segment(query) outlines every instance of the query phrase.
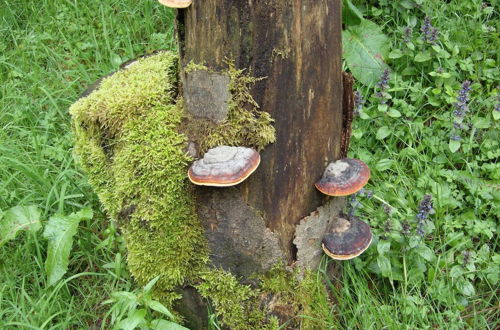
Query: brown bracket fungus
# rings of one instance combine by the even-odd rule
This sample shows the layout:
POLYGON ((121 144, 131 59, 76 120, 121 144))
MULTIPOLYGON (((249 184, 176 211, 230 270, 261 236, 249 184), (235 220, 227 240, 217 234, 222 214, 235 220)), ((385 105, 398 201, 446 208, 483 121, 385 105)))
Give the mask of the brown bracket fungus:
POLYGON ((160 3, 168 7, 173 8, 185 8, 189 7, 192 3, 192 0, 159 0, 160 3))
POLYGON ((193 163, 188 172, 188 176, 191 182, 198 185, 224 187, 236 185, 242 182, 254 172, 260 163, 260 156, 258 152, 252 148, 224 146, 220 146, 207 151, 203 158, 198 160, 193 163))
POLYGON ((370 170, 366 164, 359 160, 348 158, 344 158, 329 164, 324 173, 322 178, 315 184, 316 188, 323 193, 330 196, 346 196, 355 193, 365 186, 370 177, 370 170))
POLYGON ((322 239, 322 246, 325 253, 332 258, 336 260, 348 260, 356 257, 363 253, 370 245, 372 241, 372 235, 370 226, 364 222, 353 216, 350 220, 339 218, 333 223, 333 227, 327 235, 322 239))

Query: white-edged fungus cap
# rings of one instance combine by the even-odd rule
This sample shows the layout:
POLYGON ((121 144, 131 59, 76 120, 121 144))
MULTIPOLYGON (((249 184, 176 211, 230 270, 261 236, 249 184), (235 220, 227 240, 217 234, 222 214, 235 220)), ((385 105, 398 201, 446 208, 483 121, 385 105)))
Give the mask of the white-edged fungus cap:
POLYGON ((207 151, 203 158, 198 160, 193 163, 188 172, 188 176, 191 182, 197 185, 214 186, 223 187, 236 185, 242 182, 252 174, 257 168, 260 163, 260 156, 258 152, 252 148, 224 146, 220 146, 207 151))
POLYGON ((363 188, 370 178, 370 170, 366 164, 359 159, 344 158, 329 164, 326 169, 322 177, 315 185, 318 190, 327 195, 332 196, 346 196, 355 193, 363 188))

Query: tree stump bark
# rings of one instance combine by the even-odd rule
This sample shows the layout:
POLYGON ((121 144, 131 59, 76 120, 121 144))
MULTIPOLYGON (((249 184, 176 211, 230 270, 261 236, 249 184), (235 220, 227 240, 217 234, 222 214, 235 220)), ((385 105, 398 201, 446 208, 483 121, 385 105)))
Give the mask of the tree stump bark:
POLYGON ((188 9, 178 11, 176 23, 181 57, 181 76, 187 109, 193 116, 217 123, 224 119, 224 108, 220 103, 224 101, 228 81, 216 73, 227 69, 227 61, 232 61, 237 69, 244 69, 254 77, 266 77, 256 83, 251 93, 263 111, 269 112, 275 121, 276 142, 267 146, 261 153, 262 160, 259 168, 248 180, 234 188, 197 187, 198 213, 210 245, 212 263, 245 279, 252 273, 265 271, 281 259, 289 265, 297 263, 300 267, 313 268, 318 265, 321 255, 321 241, 329 220, 339 212, 342 199, 326 199, 315 188, 314 183, 320 178, 328 163, 339 158, 345 152, 350 121, 343 111, 343 81, 341 61, 341 0, 197 0, 188 9), (213 74, 205 74, 185 69, 189 62, 206 65, 213 74), (328 204, 316 211, 326 200, 328 204), (201 107, 200 98, 205 100, 201 107))

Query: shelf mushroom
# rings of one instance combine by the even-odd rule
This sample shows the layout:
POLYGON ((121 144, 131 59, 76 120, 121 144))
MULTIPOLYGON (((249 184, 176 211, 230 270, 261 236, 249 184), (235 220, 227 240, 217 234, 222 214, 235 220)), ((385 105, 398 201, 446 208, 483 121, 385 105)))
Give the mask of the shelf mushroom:
POLYGON ((315 185, 318 190, 327 195, 332 196, 345 196, 353 194, 362 189, 368 181, 370 177, 370 170, 366 164, 359 160, 348 158, 344 158, 329 164, 326 169, 322 177, 315 185))
POLYGON ((369 225, 355 217, 353 217, 349 220, 338 218, 334 223, 330 233, 325 236, 322 241, 322 247, 325 253, 333 259, 338 260, 348 260, 356 257, 363 253, 370 245, 372 240, 372 233, 369 225))
MULTIPOLYGON (((372 240, 372 235, 370 226, 364 222, 355 217, 348 217, 350 219, 338 218, 333 222, 333 226, 328 234, 326 234, 322 241, 322 246, 325 253, 332 258, 338 260, 348 260, 360 255, 368 248, 372 240)), ((327 195, 332 196, 345 196, 353 194, 362 189, 367 183, 370 177, 370 170, 366 164, 359 160, 348 158, 344 158, 329 164, 326 169, 322 177, 315 185, 318 190, 327 195)))
POLYGON ((173 8, 185 8, 189 7, 192 3, 192 0, 159 0, 160 3, 168 7, 173 8))
POLYGON ((221 146, 208 150, 205 154, 203 158, 198 160, 193 163, 188 172, 188 177, 192 183, 198 185, 222 187, 233 186, 242 182, 252 174, 257 168, 260 163, 260 156, 258 152, 252 148, 225 146, 221 146))

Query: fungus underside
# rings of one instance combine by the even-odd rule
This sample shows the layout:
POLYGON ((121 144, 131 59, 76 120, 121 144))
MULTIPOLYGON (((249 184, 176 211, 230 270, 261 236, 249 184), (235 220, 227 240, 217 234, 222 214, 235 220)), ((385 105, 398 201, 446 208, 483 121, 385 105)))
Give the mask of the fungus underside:
MULTIPOLYGON (((154 294, 170 307, 181 295, 175 290, 184 285, 194 285, 203 296, 212 300, 223 323, 232 329, 247 329, 250 323, 260 327, 277 328, 277 318, 267 316, 258 303, 262 292, 278 290, 268 276, 262 279, 261 289, 240 284, 231 273, 209 267, 207 242, 195 211, 194 194, 186 176, 188 166, 192 160, 184 151, 189 137, 182 133, 186 117, 183 100, 177 95, 177 80, 178 56, 169 52, 161 52, 156 55, 141 59, 125 70, 121 70, 101 82, 100 86, 89 95, 78 100, 70 109, 75 140, 75 154, 108 215, 118 224, 125 238, 128 251, 127 261, 131 273, 141 285, 160 275, 154 294)), ((231 78, 229 111, 228 119, 219 125, 200 125, 209 131, 206 140, 196 140, 198 144, 206 148, 221 144, 250 146, 261 149, 276 138, 270 115, 260 110, 250 94, 250 86, 257 79, 245 75, 230 64, 227 73, 231 78)), ((295 300, 294 306, 306 306, 307 302, 297 295, 284 296, 295 300)), ((290 285, 278 288, 289 290, 290 285)), ((296 282, 293 287, 303 286, 296 282)))

